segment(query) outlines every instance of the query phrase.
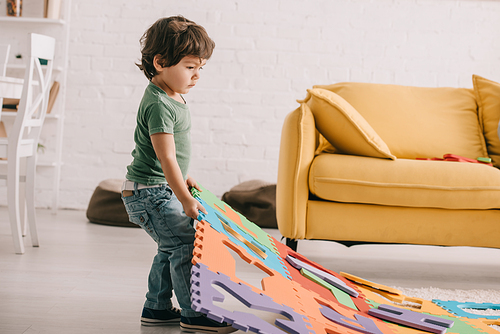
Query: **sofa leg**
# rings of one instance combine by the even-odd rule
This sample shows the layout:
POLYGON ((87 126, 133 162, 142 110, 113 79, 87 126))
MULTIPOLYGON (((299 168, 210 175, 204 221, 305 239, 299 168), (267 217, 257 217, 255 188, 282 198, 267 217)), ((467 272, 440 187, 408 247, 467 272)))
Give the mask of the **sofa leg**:
POLYGON ((297 250, 298 244, 298 240, 294 239, 286 238, 286 245, 292 249, 292 250, 296 252, 297 250))

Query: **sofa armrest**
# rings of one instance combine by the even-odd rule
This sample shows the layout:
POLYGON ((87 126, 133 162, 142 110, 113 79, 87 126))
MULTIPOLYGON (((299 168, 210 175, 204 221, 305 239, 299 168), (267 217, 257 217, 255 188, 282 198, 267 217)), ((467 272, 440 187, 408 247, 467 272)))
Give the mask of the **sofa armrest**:
POLYGON ((303 102, 299 108, 287 115, 284 122, 281 137, 277 186, 276 204, 278 227, 281 234, 285 237, 293 239, 304 239, 306 231, 306 224, 307 203, 309 196, 308 178, 310 166, 314 158, 318 135, 316 130, 314 117, 308 106, 303 102))

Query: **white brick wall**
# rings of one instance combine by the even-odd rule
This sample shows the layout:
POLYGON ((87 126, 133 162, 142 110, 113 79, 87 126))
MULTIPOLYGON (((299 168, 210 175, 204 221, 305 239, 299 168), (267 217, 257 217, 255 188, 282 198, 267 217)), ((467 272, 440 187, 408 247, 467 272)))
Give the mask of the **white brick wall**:
MULTIPOLYGON (((342 81, 356 81, 426 86, 472 87, 471 75, 475 73, 500 82, 500 1, 496 0, 265 0, 219 0, 215 1, 171 0, 120 1, 116 0, 73 0, 68 87, 60 207, 85 209, 92 192, 100 181, 109 178, 123 178, 133 145, 133 133, 136 109, 147 81, 134 64, 139 56, 139 39, 145 29, 159 17, 180 14, 204 26, 217 44, 214 54, 204 70, 200 82, 186 97, 193 115, 193 156, 190 174, 219 196, 243 180, 254 179, 276 182, 281 124, 286 114, 297 107, 296 99, 304 98, 306 89, 315 84, 327 84, 342 81)), ((38 183, 50 194, 50 173, 43 172, 38 183)), ((50 196, 40 196, 38 206, 50 206, 50 196)))

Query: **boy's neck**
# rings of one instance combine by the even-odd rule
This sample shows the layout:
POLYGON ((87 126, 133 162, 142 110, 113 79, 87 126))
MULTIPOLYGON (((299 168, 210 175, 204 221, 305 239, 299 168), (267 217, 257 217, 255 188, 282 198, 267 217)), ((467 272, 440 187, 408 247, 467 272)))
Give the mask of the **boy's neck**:
POLYGON ((168 96, 176 101, 181 103, 186 104, 186 102, 182 96, 178 93, 174 91, 163 82, 160 82, 153 77, 151 81, 153 84, 165 92, 168 96))

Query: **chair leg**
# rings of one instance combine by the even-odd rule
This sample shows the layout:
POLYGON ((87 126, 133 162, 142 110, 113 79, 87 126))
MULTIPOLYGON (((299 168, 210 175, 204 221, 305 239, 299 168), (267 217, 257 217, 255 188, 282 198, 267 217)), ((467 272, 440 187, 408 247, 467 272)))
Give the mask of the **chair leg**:
POLYGON ((26 195, 25 188, 25 182, 19 182, 19 202, 20 218, 22 235, 24 238, 27 234, 28 227, 27 224, 27 215, 26 206, 25 193, 26 195))
POLYGON ((292 249, 292 250, 296 252, 297 250, 298 244, 298 240, 294 239, 286 238, 286 245, 292 249))
POLYGON ((10 159, 10 157, 8 162, 7 191, 7 195, 9 214, 14 246, 16 254, 24 254, 24 245, 22 237, 20 218, 19 195, 19 164, 20 162, 18 158, 10 159))
POLYGON ((25 192, 27 211, 28 220, 30 233, 33 247, 38 247, 39 245, 37 230, 36 225, 35 199, 35 186, 36 164, 36 156, 32 156, 27 158, 26 165, 27 170, 26 173, 25 192))

